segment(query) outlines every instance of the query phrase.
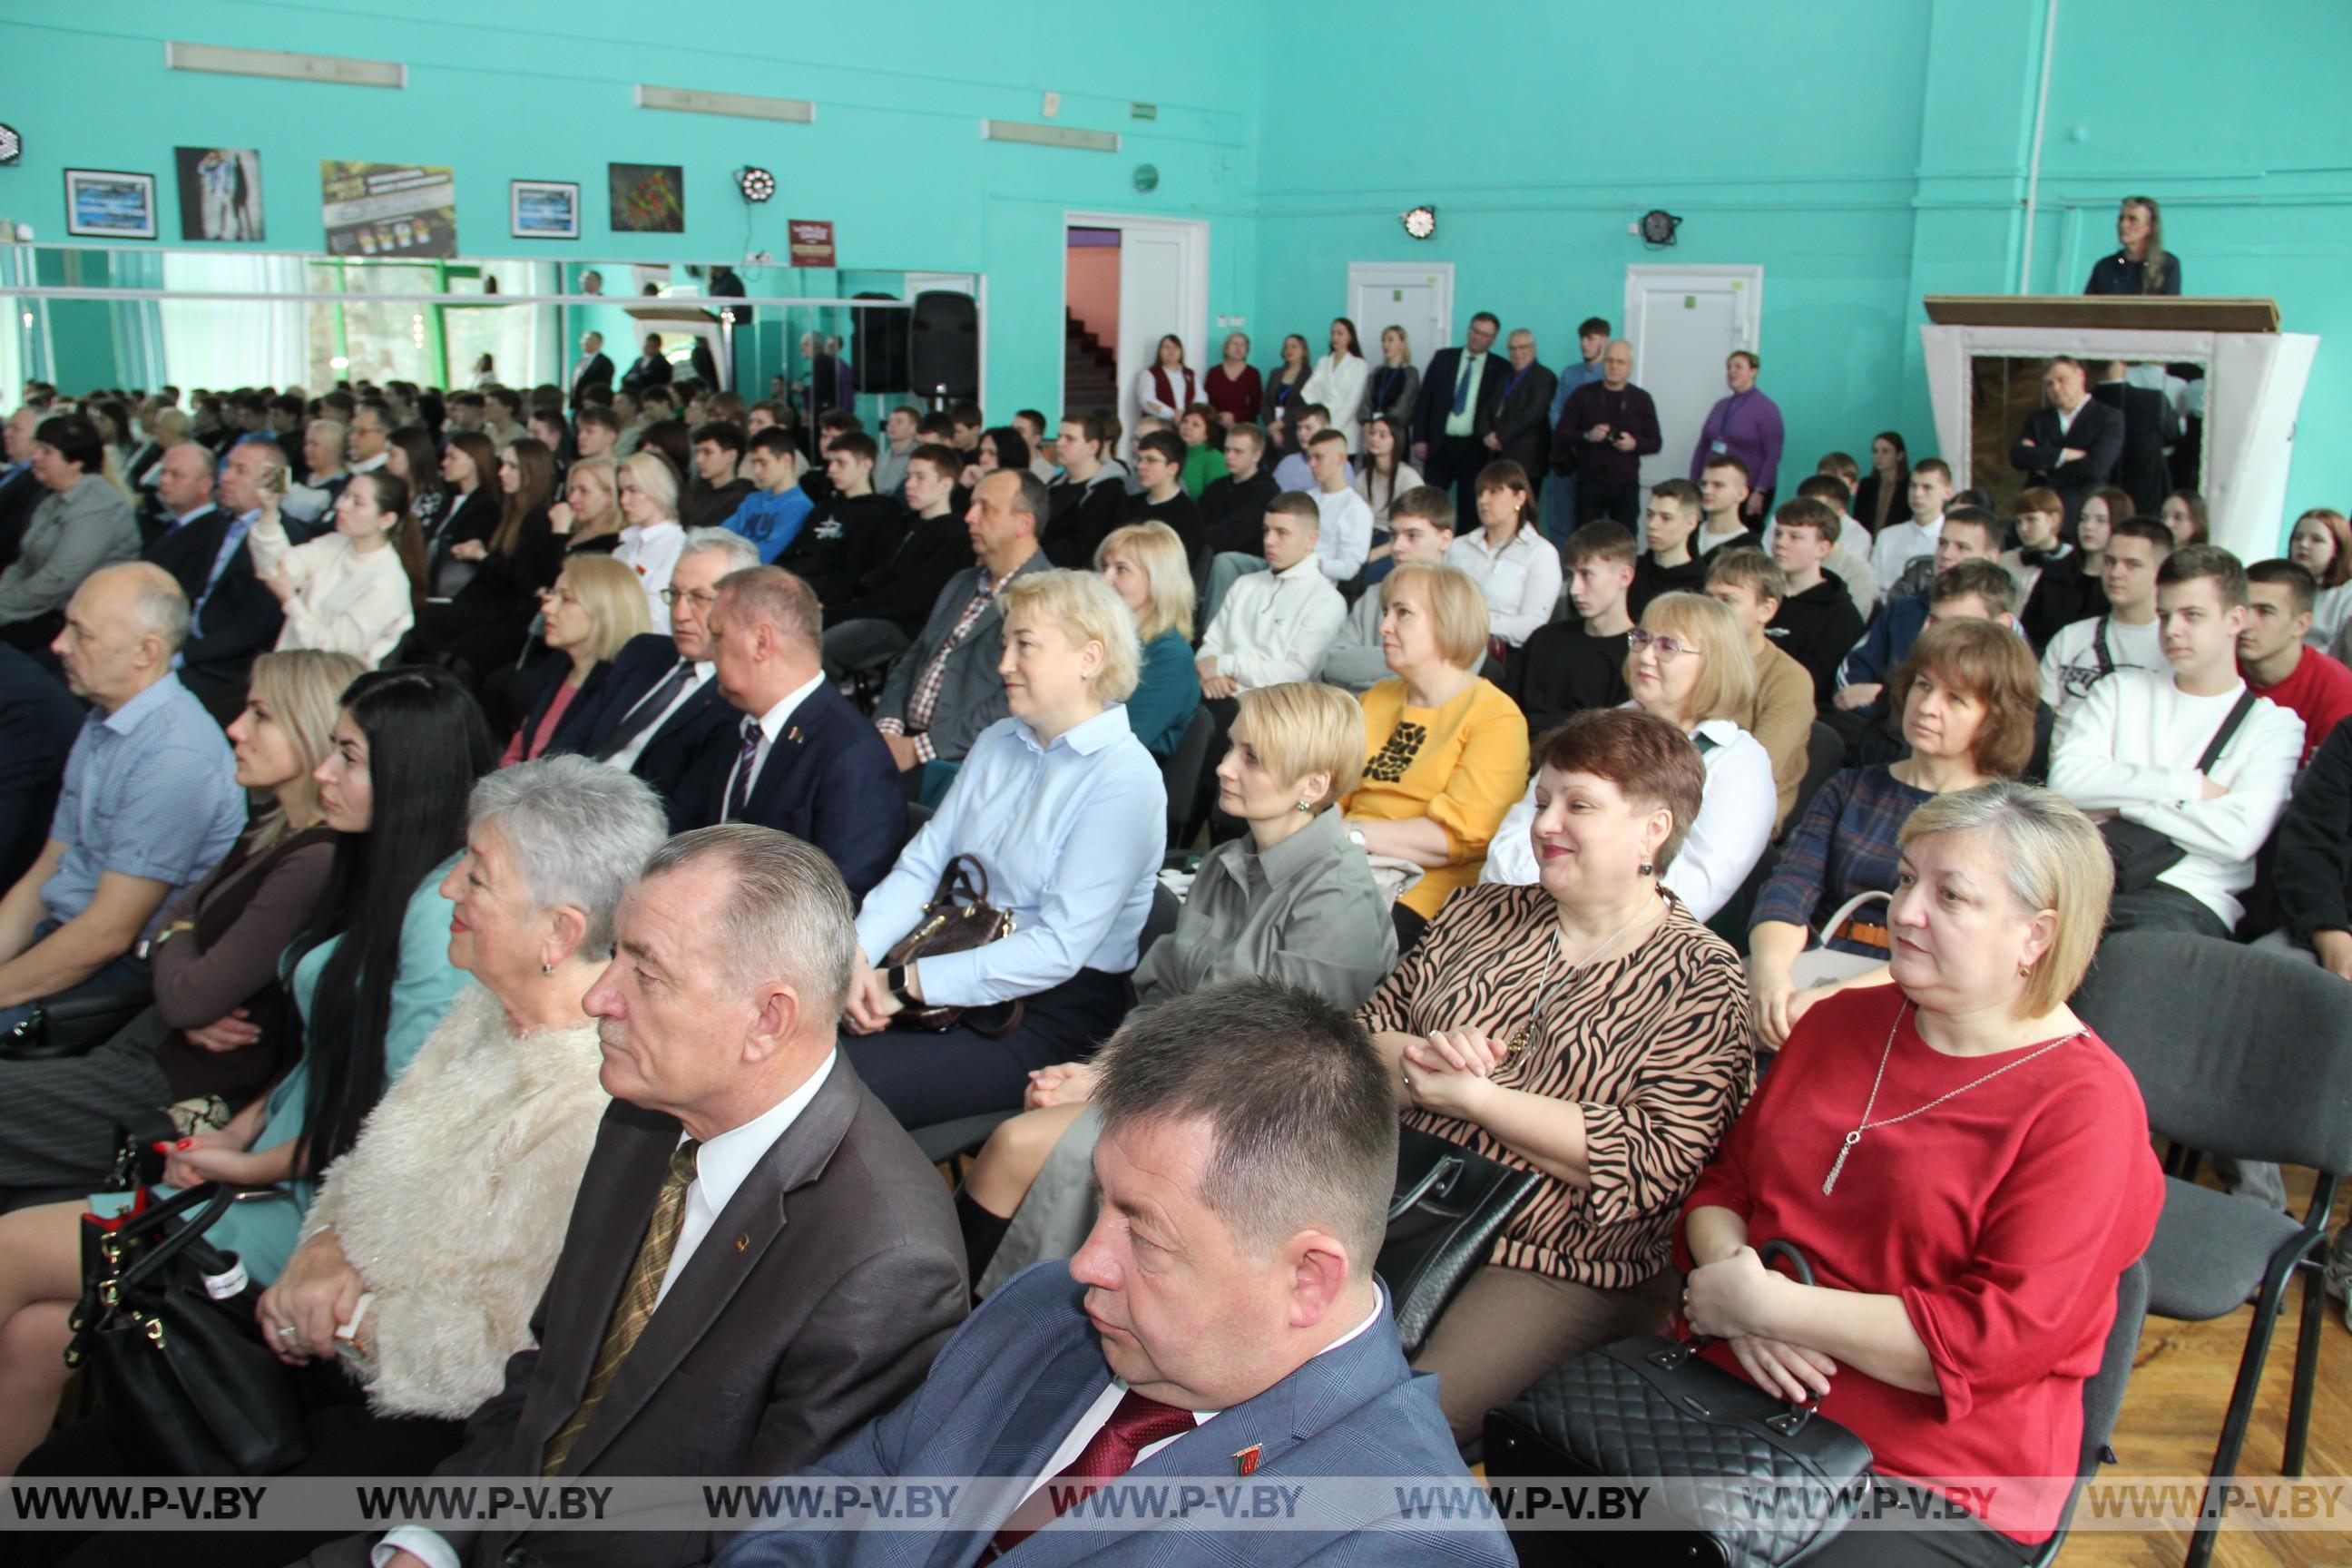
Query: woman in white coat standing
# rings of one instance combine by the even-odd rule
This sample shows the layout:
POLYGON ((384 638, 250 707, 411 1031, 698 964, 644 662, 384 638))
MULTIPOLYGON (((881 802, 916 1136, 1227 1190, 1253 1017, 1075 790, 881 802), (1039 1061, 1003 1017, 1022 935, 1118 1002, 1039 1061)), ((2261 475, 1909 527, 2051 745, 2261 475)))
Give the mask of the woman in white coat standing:
POLYGON ((1370 371, 1362 353, 1355 324, 1343 316, 1333 320, 1329 336, 1330 352, 1318 361, 1304 389, 1307 402, 1322 405, 1331 416, 1331 426, 1344 435, 1351 456, 1360 451, 1359 416, 1370 371))
POLYGON ((352 654, 373 668, 389 653, 414 622, 409 578, 392 543, 410 501, 407 483, 382 469, 353 477, 335 504, 334 532, 296 546, 290 542, 278 510, 278 496, 265 490, 261 514, 248 534, 256 575, 280 601, 286 614, 278 649, 307 648, 352 654))

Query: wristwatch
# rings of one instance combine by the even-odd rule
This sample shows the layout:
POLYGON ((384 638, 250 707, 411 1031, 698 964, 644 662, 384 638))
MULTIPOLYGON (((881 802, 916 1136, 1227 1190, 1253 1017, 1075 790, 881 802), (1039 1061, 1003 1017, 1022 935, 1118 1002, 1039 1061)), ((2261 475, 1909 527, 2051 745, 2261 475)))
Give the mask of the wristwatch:
POLYGON ((1361 828, 1351 824, 1347 828, 1348 838, 1357 848, 1369 850, 1366 837, 1361 828))
POLYGON ((885 970, 883 978, 886 989, 901 1003, 910 1005, 919 1005, 907 991, 908 965, 895 964, 885 970))

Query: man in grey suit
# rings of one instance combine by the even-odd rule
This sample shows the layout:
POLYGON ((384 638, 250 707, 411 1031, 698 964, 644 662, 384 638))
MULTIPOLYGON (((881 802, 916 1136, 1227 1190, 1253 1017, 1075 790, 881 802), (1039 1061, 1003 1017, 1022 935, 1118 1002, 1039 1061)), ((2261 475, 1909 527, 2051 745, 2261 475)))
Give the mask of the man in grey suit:
MULTIPOLYGON (((543 1475, 552 1479, 769 1474, 808 1464, 915 1388, 969 1301, 957 1226, 939 1175, 835 1051, 835 1032, 856 949, 850 898, 833 865, 811 845, 763 827, 730 823, 679 836, 657 852, 616 909, 614 957, 583 1004, 601 1022, 604 1084, 614 1096, 579 1190, 563 1250, 532 1323, 534 1345, 510 1359, 504 1389, 471 1416, 464 1447, 436 1473, 450 1479, 543 1475)), ((476 1531, 398 1529, 382 1541, 399 1568, 702 1562, 724 1532, 530 1531, 527 1521, 476 1531)), ((365 1563, 373 1542, 351 1536, 320 1554, 324 1562, 365 1563)))
POLYGON ((918 1392, 800 1475, 827 1484, 908 1477, 976 1477, 940 1531, 749 1531, 721 1552, 718 1568, 815 1563, 876 1568, 962 1568, 1003 1552, 1034 1568, 1179 1563, 1507 1565, 1515 1560, 1502 1528, 1416 1530, 1401 1516, 1397 1493, 1408 1485, 1463 1484, 1465 1472, 1437 1403, 1434 1379, 1407 1368, 1385 1290, 1371 1274, 1395 1178, 1399 1129, 1391 1083, 1367 1036, 1344 1010, 1305 990, 1254 979, 1209 988, 1137 1014, 1104 1058, 1094 1102, 1102 1118, 1094 1163, 1102 1202, 1094 1230, 1071 1261, 1028 1268, 987 1300, 948 1344, 918 1392), (1297 1487, 1299 1522, 1268 1530, 1207 1500, 1139 1524, 1136 1512, 1075 1507, 1097 1484, 1199 1483, 1203 1500, 1243 1490, 1234 1480, 1297 1487))
POLYGON ((932 760, 961 761, 979 733, 1011 711, 998 668, 1002 653, 1000 594, 1013 576, 1051 567, 1038 545, 1038 528, 1050 510, 1045 487, 1025 470, 996 470, 983 478, 974 490, 965 521, 979 564, 960 573, 940 591, 920 635, 891 668, 875 710, 875 721, 906 780, 909 796, 920 795, 922 770, 932 760))
POLYGON ((1537 362, 1537 342, 1531 330, 1515 329, 1507 341, 1509 369, 1495 415, 1494 427, 1482 439, 1493 460, 1517 461, 1528 475, 1531 493, 1538 492, 1548 475, 1551 431, 1548 412, 1559 382, 1555 374, 1537 362))

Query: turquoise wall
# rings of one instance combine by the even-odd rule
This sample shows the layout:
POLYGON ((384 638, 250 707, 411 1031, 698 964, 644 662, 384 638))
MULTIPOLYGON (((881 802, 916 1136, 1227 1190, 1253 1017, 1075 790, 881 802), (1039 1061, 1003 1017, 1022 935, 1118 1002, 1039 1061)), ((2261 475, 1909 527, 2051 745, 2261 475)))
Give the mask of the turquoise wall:
MULTIPOLYGON (((726 20, 669 29, 625 0, 313 0, 308 4, 14 1, 0 16, 0 114, 27 136, 26 161, 0 174, 0 213, 64 238, 60 170, 68 163, 155 172, 167 237, 177 233, 171 147, 203 141, 261 150, 271 248, 320 247, 316 163, 330 157, 448 163, 457 170, 460 241, 469 253, 721 261, 760 247, 782 255, 788 217, 834 218, 844 268, 983 273, 991 406, 1055 406, 1061 375, 1062 214, 1071 207, 1204 218, 1211 226, 1211 314, 1243 317, 1264 346, 1292 329, 1319 340, 1352 260, 1451 260, 1460 313, 1483 307, 1533 329, 1555 363, 1584 314, 1620 318, 1629 262, 1761 263, 1767 268, 1762 349, 1799 462, 1895 423, 1921 452, 1934 446, 1916 334, 1921 293, 2013 290, 2046 0, 1662 0, 1638 8, 1579 0, 1357 0, 1341 17, 1326 9, 1206 0, 1176 14, 1120 2, 1080 13, 1049 0, 903 0, 885 9, 770 0, 726 20), (162 41, 195 33, 201 41, 404 60, 411 85, 396 93, 165 71, 162 41), (686 165, 688 228, 681 237, 611 234, 602 191, 607 159, 686 165), (787 126, 634 110, 637 81, 815 100, 816 125, 787 126), (587 228, 576 247, 508 240, 506 181, 514 176, 580 181, 587 228), (1037 121, 1043 89, 1063 93, 1061 123, 1123 132, 1117 156, 982 143, 982 116, 1037 121), (747 220, 730 176, 746 161, 773 169, 782 192, 747 220), (1647 250, 1624 227, 1652 205, 1686 219, 1674 250, 1647 250), (1394 215, 1423 200, 1440 208, 1440 237, 1424 247, 1404 237, 1394 215), (1131 174, 1149 161, 1161 184, 1139 196, 1131 174), (1157 103, 1155 121, 1129 119, 1129 99, 1157 103)), ((2352 54, 2352 6, 2340 0, 2269 0, 2221 16, 2205 0, 2062 0, 2034 251, 2036 289, 2074 291, 2107 239, 2118 195, 2156 194, 2196 292, 2277 297, 2288 329, 2327 337, 2306 399, 2289 496, 2293 508, 2352 499, 2352 361, 2335 339, 2352 340, 2352 132, 2334 79, 2352 54)), ((751 270, 754 293, 809 286, 783 272, 751 270)), ((98 363, 99 334, 79 331, 76 363, 98 363)))

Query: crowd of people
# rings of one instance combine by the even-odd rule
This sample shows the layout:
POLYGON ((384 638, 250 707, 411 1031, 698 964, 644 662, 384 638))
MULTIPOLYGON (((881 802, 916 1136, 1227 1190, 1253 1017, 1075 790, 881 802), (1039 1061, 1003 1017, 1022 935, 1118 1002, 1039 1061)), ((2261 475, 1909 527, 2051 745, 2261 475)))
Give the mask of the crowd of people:
MULTIPOLYGON (((1226 1433, 1265 1426, 1264 1474, 1454 1473, 1486 1414, 1580 1351, 1675 1321, 1717 1340, 1720 1363, 1858 1431, 1889 1478, 2038 1474, 2054 1488, 1977 1519, 1957 1561, 2019 1563, 2056 1527, 2116 1279, 2147 1247, 2163 1193, 2138 1089, 2069 1002, 2105 931, 2152 928, 2271 945, 2352 981, 2351 528, 2332 510, 2296 519, 2284 556, 2247 565, 2207 540, 2200 500, 2118 486, 2129 403, 2106 418, 2083 366, 2056 360, 2014 458, 2028 486, 1998 504, 1890 431, 1798 477, 1750 352, 1697 430, 1666 430, 1603 319, 1560 372, 1486 311, 1422 371, 1394 326, 1371 361, 1349 320, 1260 374, 1240 333, 1197 375, 1173 336, 1135 387, 1145 417, 894 408, 882 425, 613 367, 590 340, 570 387, 61 395, 36 383, 8 422, 0 504, 0 1470, 81 1476, 136 1469, 105 1418, 59 1419, 86 1225, 146 1201, 109 1187, 125 1128, 161 1129, 158 1194, 215 1182, 248 1191, 210 1233, 252 1280, 254 1321, 289 1370, 312 1474, 898 1476, 1233 1460, 1226 1433), (1402 1130, 1433 1134, 1541 1179, 1407 1363, 1375 1275, 1402 1130), (951 1197, 908 1134, 974 1119, 983 1145, 951 1197), (82 1050, 40 1048, 63 1004, 127 993, 126 1016, 82 1050), (1824 1283, 1800 1288, 1759 1261, 1767 1237, 1805 1249, 1824 1283), (1640 461, 1671 443, 1688 470, 1643 489, 1640 461)), ((527 1529, 287 1544, 325 1561, 490 1562, 527 1529)), ((761 1533, 683 1542, 681 1561, 847 1561, 849 1542, 761 1533)), ((1348 1560, 1507 1562, 1500 1536, 1370 1535, 1348 1560)), ((2144 223, 2124 247, 2151 285, 2179 274, 2144 223)), ((2283 1205, 2276 1169, 2242 1166, 2237 1191, 2283 1205)), ((1004 1517, 998 1552, 1052 1519, 1004 1517)))

